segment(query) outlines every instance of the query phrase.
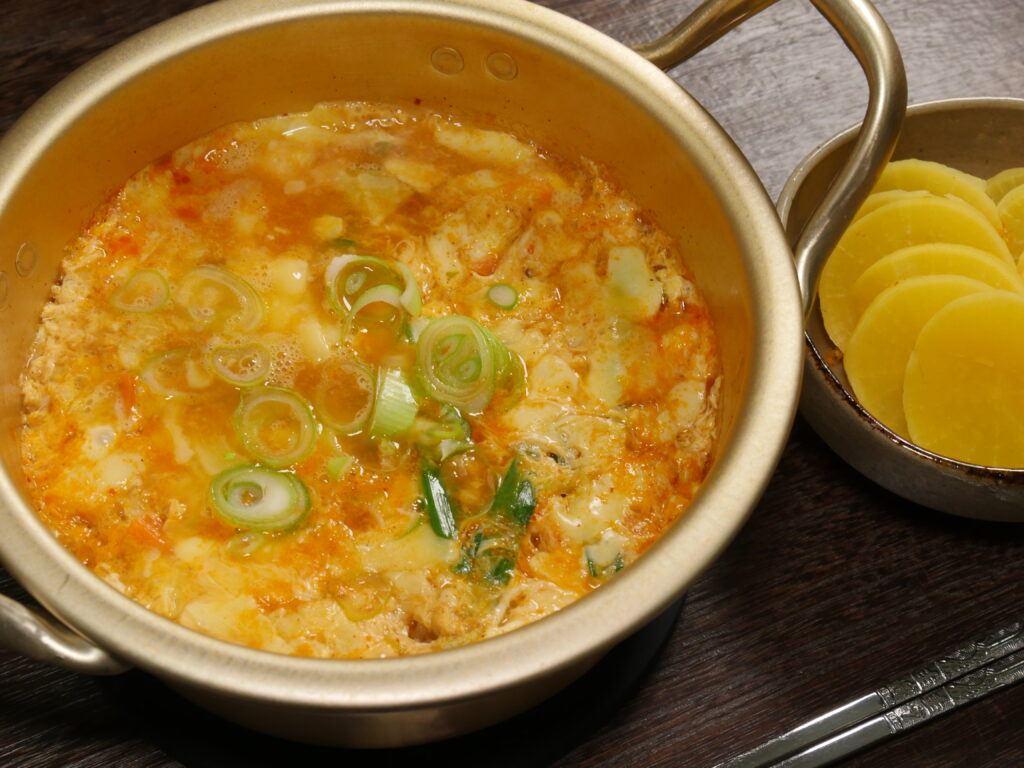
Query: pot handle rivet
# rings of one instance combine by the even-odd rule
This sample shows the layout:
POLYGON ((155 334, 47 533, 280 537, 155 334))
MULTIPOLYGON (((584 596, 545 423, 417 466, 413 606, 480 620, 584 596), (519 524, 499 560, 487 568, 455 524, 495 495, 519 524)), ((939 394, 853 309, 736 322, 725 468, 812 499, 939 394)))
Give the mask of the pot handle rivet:
POLYGON ((465 65, 463 57, 459 50, 450 46, 443 46, 434 50, 431 55, 431 63, 435 70, 446 75, 456 75, 463 71, 465 65))
POLYGON ((19 247, 15 257, 15 267, 18 274, 23 277, 29 276, 35 269, 38 263, 38 252, 34 244, 26 241, 19 247))
POLYGON ((504 52, 491 52, 486 59, 486 67, 489 73, 499 80, 508 81, 514 80, 518 74, 518 65, 514 58, 509 54, 504 52))

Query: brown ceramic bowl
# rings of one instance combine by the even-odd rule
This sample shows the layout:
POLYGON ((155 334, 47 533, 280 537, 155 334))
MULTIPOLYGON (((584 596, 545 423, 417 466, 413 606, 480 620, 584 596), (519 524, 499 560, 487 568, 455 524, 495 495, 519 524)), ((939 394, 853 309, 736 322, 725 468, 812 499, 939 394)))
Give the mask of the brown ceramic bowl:
MULTIPOLYGON (((987 467, 950 459, 919 447, 888 429, 863 409, 852 394, 839 355, 824 330, 817 307, 808 320, 804 388, 799 409, 813 427, 844 460, 882 486, 916 503, 956 515, 994 521, 1024 521, 1024 468, 987 467)), ((994 97, 944 100, 909 107, 893 159, 916 158, 941 162, 985 179, 1009 167, 1024 166, 1024 99, 994 97)), ((842 164, 858 131, 856 126, 819 147, 798 166, 785 185, 779 201, 780 214, 790 233, 798 233, 838 167, 842 164)))
MULTIPOLYGON (((498 721, 542 700, 584 672, 612 646, 672 604, 725 547, 755 506, 781 453, 796 407, 802 351, 801 301, 786 240, 770 199, 730 139, 693 99, 645 58, 578 22, 529 3, 494 0, 225 0, 173 19, 118 46, 71 76, 32 108, 0 143, 0 384, 0 525, 2 562, 69 632, 5 599, 0 600, 0 641, 38 658, 88 672, 111 673, 131 664, 153 674, 198 703, 237 722, 275 735, 325 744, 392 746, 448 737, 498 721), (679 242, 715 316, 724 372, 720 434, 712 472, 689 510, 639 561, 601 589, 547 619, 495 639, 435 654, 382 660, 311 660, 252 650, 199 634, 148 611, 107 586, 63 549, 33 513, 24 491, 18 444, 20 409, 17 379, 66 245, 108 195, 147 162, 225 123, 298 110, 332 99, 421 100, 438 108, 490 113, 556 148, 571 148, 610 166, 618 179, 679 242)), ((853 46, 882 48, 876 59, 895 56, 888 31, 863 0, 821 0, 837 26, 854 26, 853 46)), ((671 51, 650 55, 666 66, 681 58, 671 51)), ((899 113, 898 88, 881 108, 899 113)))

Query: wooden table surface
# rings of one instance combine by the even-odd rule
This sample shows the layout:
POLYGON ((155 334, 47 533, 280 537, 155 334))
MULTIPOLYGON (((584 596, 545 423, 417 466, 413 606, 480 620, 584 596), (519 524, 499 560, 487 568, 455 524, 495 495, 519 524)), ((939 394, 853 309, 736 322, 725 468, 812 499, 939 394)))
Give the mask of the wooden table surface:
MULTIPOLYGON (((872 484, 841 462, 798 417, 777 472, 749 522, 726 553, 691 589, 663 647, 643 674, 554 753, 522 760, 562 766, 709 766, 941 654, 944 650, 1021 617, 1024 592, 1024 528, 956 519, 913 505, 872 484)), ((783 0, 671 73, 715 116, 745 153, 774 198, 798 160, 822 141, 861 118, 867 91, 853 58, 807 0, 783 0)), ((89 679, 0 652, 0 766, 117 767, 227 765, 226 758, 197 758, 167 734, 203 722, 210 733, 220 728, 179 702, 139 672, 119 683, 89 679)), ((1024 95, 1024 4, 1017 0, 877 0, 905 55, 911 103, 967 95, 1024 95)), ((77 66, 136 31, 198 4, 199 0, 0 0, 0 131, 4 130, 45 91, 77 66)), ((860 767, 997 768, 1024 764, 1024 688, 1018 685, 850 759, 844 765, 860 767)), ((627 43, 639 43, 666 30, 696 2, 689 0, 544 0, 548 4, 627 43)), ((282 747, 277 757, 249 758, 249 764, 347 765, 359 756, 282 747)), ((475 759, 463 740, 428 754, 444 754, 453 765, 475 759)), ((415 754, 376 754, 375 765, 407 763, 415 754)), ((2 573, 0 591, 23 598, 23 591, 2 573)), ((573 723, 580 713, 566 710, 558 715, 573 723)))

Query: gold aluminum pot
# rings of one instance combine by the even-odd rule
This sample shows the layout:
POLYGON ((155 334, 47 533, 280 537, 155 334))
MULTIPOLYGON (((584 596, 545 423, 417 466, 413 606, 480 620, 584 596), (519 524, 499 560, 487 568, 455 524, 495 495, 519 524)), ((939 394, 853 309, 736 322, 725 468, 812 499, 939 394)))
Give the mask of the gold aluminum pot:
MULTIPOLYGON (((653 64, 670 67, 772 1, 711 0, 668 36, 635 52, 569 18, 528 3, 509 0, 223 0, 163 23, 104 54, 51 91, 14 126, 0 145, 0 383, 0 459, 0 558, 55 619, 50 619, 4 598, 0 602, 0 643, 37 658, 89 673, 113 673, 132 665, 152 673, 203 706, 252 728, 301 741, 354 746, 393 746, 443 738, 494 723, 539 702, 587 670, 603 653, 675 601, 728 543, 759 499, 785 443, 799 391, 803 315, 789 247, 772 206, 756 176, 727 136, 699 105, 653 64), (719 334, 724 373, 721 438, 713 469, 687 514, 644 556, 611 583, 555 615, 502 637, 435 654, 384 660, 309 660, 253 650, 206 637, 148 611, 107 586, 66 552, 35 517, 25 495, 18 445, 21 403, 16 380, 66 245, 100 203, 145 163, 225 123, 304 109, 331 99, 413 100, 448 109, 490 113, 555 148, 569 148, 602 161, 679 242, 711 307, 719 334)), ((864 136, 799 247, 825 253, 888 157, 905 101, 902 64, 888 30, 866 0, 814 0, 860 60, 872 87, 864 136)))

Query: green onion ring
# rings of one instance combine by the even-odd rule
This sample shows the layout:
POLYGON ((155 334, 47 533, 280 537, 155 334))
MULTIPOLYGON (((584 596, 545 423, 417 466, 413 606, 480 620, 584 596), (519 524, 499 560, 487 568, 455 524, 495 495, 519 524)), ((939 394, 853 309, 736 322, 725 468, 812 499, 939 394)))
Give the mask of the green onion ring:
POLYGON ((265 311, 263 300, 252 286, 236 274, 215 265, 202 265, 185 274, 179 284, 176 298, 185 308, 192 319, 203 326, 235 329, 243 332, 252 331, 263 322, 265 311))
POLYGON ((280 531, 294 527, 303 520, 308 513, 311 505, 308 489, 296 475, 255 465, 241 465, 226 470, 214 477, 209 488, 210 497, 215 510, 226 520, 237 527, 260 531, 280 531))
MULTIPOLYGON (((394 270, 384 261, 376 257, 347 253, 332 258, 325 271, 325 281, 328 303, 339 316, 347 316, 361 292, 371 290, 375 285, 367 285, 368 272, 352 272, 345 276, 346 270, 363 266, 372 269, 384 269, 388 273, 394 274, 394 270), (363 275, 361 280, 352 281, 357 275, 363 275)), ((392 284, 388 282, 378 282, 377 285, 392 284)))
POLYGON ((395 266, 404 281, 404 287, 401 294, 400 301, 402 305, 412 317, 417 317, 421 314, 422 308, 422 302, 418 283, 410 268, 406 265, 400 262, 396 262, 395 266))
POLYGON ((376 386, 374 374, 369 367, 355 360, 343 359, 328 360, 321 370, 321 376, 313 395, 316 412, 323 423, 341 433, 351 433, 362 429, 371 414, 374 405, 376 386), (350 409, 350 413, 341 415, 336 404, 340 399, 349 402, 356 400, 358 406, 350 409))
POLYGON ((501 342, 492 334, 470 318, 458 314, 434 319, 422 330, 417 345, 417 364, 424 388, 431 397, 441 402, 450 404, 470 413, 480 413, 487 407, 494 395, 499 376, 509 367, 510 355, 501 342))
POLYGON ((222 346, 212 349, 209 354, 209 364, 214 373, 220 378, 233 386, 248 387, 262 383, 270 373, 271 354, 267 347, 259 342, 234 346, 222 346))
POLYGON ((326 468, 328 477, 334 481, 338 481, 345 473, 354 462, 354 457, 346 454, 341 456, 335 456, 327 460, 326 468))
POLYGON ((131 274, 125 282, 114 293, 111 298, 111 305, 122 311, 137 313, 143 313, 155 311, 166 305, 170 296, 170 288, 166 277, 159 271, 152 269, 140 269, 131 274))
POLYGON ((398 288, 392 285, 382 284, 366 290, 352 306, 349 317, 353 319, 368 306, 378 303, 387 304, 400 311, 401 307, 401 294, 398 288))
POLYGON ((350 296, 359 292, 366 280, 366 272, 354 272, 345 280, 345 295, 350 296))
POLYGON ((151 392, 163 397, 180 397, 193 395, 197 390, 204 389, 210 385, 212 378, 192 348, 178 348, 157 355, 145 363, 138 377, 151 392))
POLYGON ((488 299, 494 304, 499 307, 507 310, 515 307, 518 301, 518 293, 515 288, 507 284, 500 284, 492 286, 488 289, 487 294, 488 299))
POLYGON ((413 425, 419 405, 400 369, 382 369, 379 374, 370 433, 374 437, 390 437, 408 432, 413 425))
POLYGON ((500 339, 491 331, 485 327, 480 327, 486 338, 495 362, 497 376, 499 380, 503 378, 510 372, 513 360, 511 354, 500 339))
POLYGON ((234 428, 247 451, 263 463, 273 467, 281 467, 295 464, 308 456, 315 446, 318 435, 318 428, 311 405, 298 393, 281 387, 257 386, 243 391, 234 415, 234 428))

